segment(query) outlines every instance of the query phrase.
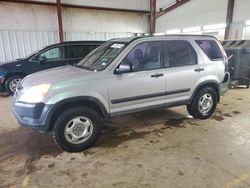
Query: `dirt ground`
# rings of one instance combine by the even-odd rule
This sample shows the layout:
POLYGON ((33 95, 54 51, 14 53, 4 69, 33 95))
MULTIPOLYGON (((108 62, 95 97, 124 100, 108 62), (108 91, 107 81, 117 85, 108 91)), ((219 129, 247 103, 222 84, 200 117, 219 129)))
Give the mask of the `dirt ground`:
POLYGON ((11 97, 0 97, 0 187, 119 187, 169 187, 177 188, 182 187, 187 188, 226 187, 250 187, 250 100, 249 89, 235 89, 229 91, 221 100, 214 115, 209 120, 196 120, 189 116, 184 107, 180 107, 162 110, 155 110, 113 118, 105 127, 103 133, 95 147, 80 153, 69 153, 63 152, 56 148, 50 135, 44 135, 19 126, 12 114, 11 107, 11 97))

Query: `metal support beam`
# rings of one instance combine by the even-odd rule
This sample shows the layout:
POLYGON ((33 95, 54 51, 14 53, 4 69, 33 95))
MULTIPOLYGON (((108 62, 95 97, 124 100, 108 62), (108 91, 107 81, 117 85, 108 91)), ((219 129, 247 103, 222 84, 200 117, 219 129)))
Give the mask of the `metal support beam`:
POLYGON ((234 0, 228 0, 227 13, 226 19, 226 23, 225 34, 224 39, 227 40, 229 39, 230 29, 233 19, 234 5, 234 0))
MULTIPOLYGON (((95 10, 111 11, 124 12, 136 13, 149 14, 150 12, 145 10, 141 10, 125 9, 115 8, 101 7, 93 6, 77 5, 71 4, 61 3, 61 7, 70 8, 90 9, 95 10)), ((0 0, 0 2, 7 2, 18 3, 33 4, 40 5, 53 6, 57 6, 57 3, 47 2, 38 1, 26 0, 0 0)))
POLYGON ((56 1, 57 5, 57 10, 58 20, 58 24, 59 36, 60 42, 63 42, 64 40, 63 26, 62 21, 62 15, 61 4, 61 0, 58 0, 56 1))
POLYGON ((155 33, 155 27, 156 17, 155 19, 156 13, 156 0, 150 0, 150 32, 151 34, 155 33))
POLYGON ((158 18, 163 15, 177 8, 190 1, 191 0, 176 0, 176 2, 168 7, 164 9, 158 13, 156 14, 156 18, 158 18))

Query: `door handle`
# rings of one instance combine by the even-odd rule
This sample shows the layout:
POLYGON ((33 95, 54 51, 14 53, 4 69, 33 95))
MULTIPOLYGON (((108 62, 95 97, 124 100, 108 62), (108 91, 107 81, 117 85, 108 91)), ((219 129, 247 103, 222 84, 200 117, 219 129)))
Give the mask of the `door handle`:
POLYGON ((199 68, 201 67, 194 69, 194 71, 199 72, 206 70, 203 68, 199 68))
POLYGON ((151 75, 151 77, 156 78, 163 76, 165 75, 161 73, 162 74, 157 74, 151 75))

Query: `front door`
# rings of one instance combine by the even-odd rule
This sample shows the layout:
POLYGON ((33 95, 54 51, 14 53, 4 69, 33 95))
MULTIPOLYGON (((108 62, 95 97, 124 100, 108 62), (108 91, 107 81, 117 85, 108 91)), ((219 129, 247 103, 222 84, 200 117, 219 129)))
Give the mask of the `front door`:
POLYGON ((109 88, 110 110, 111 114, 120 114, 128 112, 137 111, 153 107, 160 106, 163 104, 165 97, 164 98, 165 84, 165 76, 160 69, 161 65, 161 57, 160 42, 156 41, 151 42, 146 42, 139 44, 132 49, 125 57, 122 61, 120 65, 125 64, 131 65, 131 72, 120 74, 113 74, 113 75, 108 82, 109 88))
POLYGON ((32 58, 27 66, 28 66, 27 68, 30 72, 31 73, 44 70, 61 66, 67 65, 67 62, 64 57, 64 47, 62 46, 58 46, 46 50, 32 58))

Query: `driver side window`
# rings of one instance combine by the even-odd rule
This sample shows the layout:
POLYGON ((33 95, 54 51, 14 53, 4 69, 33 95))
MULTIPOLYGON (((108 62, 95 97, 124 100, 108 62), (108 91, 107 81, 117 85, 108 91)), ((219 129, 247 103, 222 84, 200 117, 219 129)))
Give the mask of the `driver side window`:
POLYGON ((145 42, 138 45, 131 50, 122 61, 121 64, 127 64, 131 65, 132 69, 133 72, 138 71, 151 70, 160 68, 160 42, 154 41, 156 42, 145 42))
POLYGON ((36 61, 40 59, 42 59, 46 61, 50 61, 59 60, 63 59, 63 47, 55 47, 57 48, 53 48, 46 51, 40 54, 33 59, 36 60, 36 61))

